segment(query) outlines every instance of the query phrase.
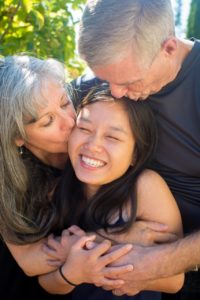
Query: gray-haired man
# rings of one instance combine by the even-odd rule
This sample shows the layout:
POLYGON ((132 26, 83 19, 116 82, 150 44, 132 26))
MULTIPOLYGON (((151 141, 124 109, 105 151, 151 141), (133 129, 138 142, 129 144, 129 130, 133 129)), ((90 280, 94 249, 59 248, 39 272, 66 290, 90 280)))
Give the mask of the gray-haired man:
MULTIPOLYGON (((124 260, 134 263, 134 269, 131 274, 124 276, 125 285, 115 292, 119 294, 125 293, 134 294, 135 289, 145 289, 145 282, 160 277, 167 277, 193 268, 200 263, 200 230, 192 234, 193 231, 200 229, 200 88, 199 80, 200 68, 200 43, 196 40, 181 40, 175 36, 173 15, 170 0, 89 0, 86 5, 81 22, 78 43, 79 53, 93 71, 97 77, 108 82, 112 93, 116 98, 125 95, 134 100, 142 100, 147 99, 155 112, 157 118, 159 131, 159 139, 158 150, 152 167, 156 169, 165 179, 169 185, 178 203, 183 219, 184 230, 186 234, 191 233, 186 237, 173 243, 151 247, 143 247, 135 246, 133 250, 124 260)), ((189 294, 185 292, 181 299, 199 299, 200 295, 196 288, 189 294)), ((87 83, 82 77, 78 85, 81 91, 82 85, 86 91, 87 83)), ((146 223, 146 231, 154 236, 157 234, 146 223)), ((88 87, 92 84, 90 80, 88 87)))

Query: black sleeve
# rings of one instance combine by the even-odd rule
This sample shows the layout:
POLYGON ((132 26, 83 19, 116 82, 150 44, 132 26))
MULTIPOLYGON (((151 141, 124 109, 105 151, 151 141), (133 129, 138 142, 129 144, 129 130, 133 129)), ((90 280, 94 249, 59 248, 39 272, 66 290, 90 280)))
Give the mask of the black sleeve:
POLYGON ((73 103, 76 108, 77 106, 81 101, 88 93, 90 89, 94 87, 102 84, 104 85, 108 85, 107 82, 101 80, 96 77, 92 74, 87 74, 80 76, 72 81, 70 83, 70 95, 73 103))

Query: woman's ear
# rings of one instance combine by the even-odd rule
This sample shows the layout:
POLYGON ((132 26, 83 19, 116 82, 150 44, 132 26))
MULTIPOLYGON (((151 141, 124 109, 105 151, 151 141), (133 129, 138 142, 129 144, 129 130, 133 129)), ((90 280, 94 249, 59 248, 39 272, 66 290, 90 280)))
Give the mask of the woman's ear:
POLYGON ((23 138, 16 138, 14 141, 16 146, 18 147, 22 147, 23 146, 25 142, 23 138))

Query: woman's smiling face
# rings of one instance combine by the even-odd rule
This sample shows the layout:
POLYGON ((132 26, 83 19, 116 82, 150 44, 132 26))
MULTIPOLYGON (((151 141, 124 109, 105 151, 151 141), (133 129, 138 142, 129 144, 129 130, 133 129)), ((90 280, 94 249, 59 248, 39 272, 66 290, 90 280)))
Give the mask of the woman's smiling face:
POLYGON ((83 107, 78 116, 76 124, 70 136, 68 147, 68 153, 77 177, 81 181, 97 188, 118 178, 124 174, 132 163, 135 143, 135 140, 130 125, 128 116, 122 104, 118 102, 111 101, 107 102, 103 101, 99 101, 83 107))

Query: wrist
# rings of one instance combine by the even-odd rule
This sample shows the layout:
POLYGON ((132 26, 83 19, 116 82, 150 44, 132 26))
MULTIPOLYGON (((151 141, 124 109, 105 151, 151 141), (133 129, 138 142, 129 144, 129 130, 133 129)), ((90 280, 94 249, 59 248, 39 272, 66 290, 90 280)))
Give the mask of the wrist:
POLYGON ((58 270, 59 274, 63 281, 72 287, 75 287, 79 285, 79 284, 76 283, 72 281, 71 280, 68 276, 67 277, 63 271, 63 265, 61 265, 58 270))

